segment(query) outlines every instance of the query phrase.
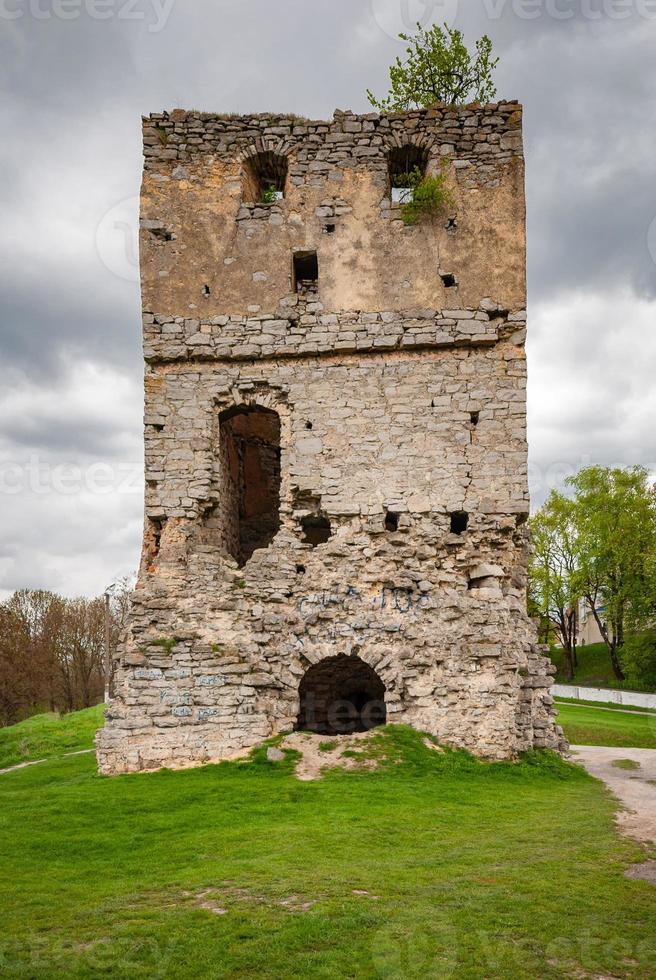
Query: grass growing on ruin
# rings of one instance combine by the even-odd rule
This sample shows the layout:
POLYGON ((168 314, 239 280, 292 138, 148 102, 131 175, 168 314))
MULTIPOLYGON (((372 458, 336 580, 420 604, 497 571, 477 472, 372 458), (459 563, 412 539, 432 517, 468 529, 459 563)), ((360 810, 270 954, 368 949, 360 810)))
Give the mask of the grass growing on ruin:
POLYGON ((562 725, 566 736, 571 743, 582 745, 600 745, 614 747, 656 748, 656 715, 650 714, 641 715, 635 712, 624 712, 585 705, 566 704, 558 703, 558 723, 562 725))
POLYGON ((91 748, 96 730, 102 725, 104 706, 98 705, 91 708, 69 714, 52 713, 37 715, 18 724, 0 729, 0 769, 24 762, 46 758, 65 753, 91 748))
POLYGON ((103 778, 97 775, 91 754, 60 759, 0 777, 0 900, 4 922, 0 939, 0 975, 23 977, 162 977, 378 978, 602 975, 647 977, 656 954, 656 914, 653 885, 624 878, 625 867, 645 856, 638 846, 616 836, 611 798, 584 771, 548 754, 534 753, 519 764, 483 764, 458 751, 434 752, 411 729, 394 726, 381 734, 388 764, 371 773, 333 772, 317 782, 299 783, 292 774, 293 753, 283 763, 270 763, 263 748, 249 760, 184 772, 103 778))

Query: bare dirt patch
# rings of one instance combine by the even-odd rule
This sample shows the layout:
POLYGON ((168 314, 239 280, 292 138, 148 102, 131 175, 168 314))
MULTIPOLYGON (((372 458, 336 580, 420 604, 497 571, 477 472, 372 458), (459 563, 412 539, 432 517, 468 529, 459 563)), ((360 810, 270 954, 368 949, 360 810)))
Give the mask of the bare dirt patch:
POLYGON ((625 877, 635 880, 645 880, 656 887, 656 861, 651 860, 640 864, 634 865, 625 871, 625 877))
POLYGON ((656 750, 636 748, 611 748, 599 746, 572 746, 572 756, 583 764, 590 774, 603 781, 623 805, 617 816, 618 828, 625 834, 641 842, 656 842, 656 750))
POLYGON ((367 732, 333 736, 329 739, 325 736, 302 732, 296 732, 284 737, 280 744, 283 749, 292 749, 300 753, 301 757, 296 766, 295 773, 297 778, 302 781, 309 781, 319 779, 325 770, 339 768, 348 771, 374 770, 378 763, 376 759, 368 757, 366 753, 372 739, 372 732, 367 732))

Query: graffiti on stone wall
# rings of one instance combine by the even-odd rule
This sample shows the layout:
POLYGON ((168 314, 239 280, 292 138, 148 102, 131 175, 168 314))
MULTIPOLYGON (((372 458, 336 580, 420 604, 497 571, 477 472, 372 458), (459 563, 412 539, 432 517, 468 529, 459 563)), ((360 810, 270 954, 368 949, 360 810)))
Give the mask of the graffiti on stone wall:
POLYGON ((395 612, 405 615, 414 611, 423 609, 430 604, 430 597, 424 593, 417 594, 410 589, 405 587, 383 586, 373 595, 364 595, 354 585, 348 585, 343 594, 325 591, 304 596, 298 601, 298 611, 305 618, 330 608, 352 611, 395 612))
POLYGON ((406 618, 422 611, 431 604, 430 596, 424 593, 416 593, 411 588, 392 586, 383 586, 374 593, 366 594, 350 583, 343 593, 327 591, 305 595, 298 602, 298 611, 305 620, 317 616, 327 620, 322 631, 328 639, 349 638, 363 643, 369 634, 399 634, 404 632, 406 618))

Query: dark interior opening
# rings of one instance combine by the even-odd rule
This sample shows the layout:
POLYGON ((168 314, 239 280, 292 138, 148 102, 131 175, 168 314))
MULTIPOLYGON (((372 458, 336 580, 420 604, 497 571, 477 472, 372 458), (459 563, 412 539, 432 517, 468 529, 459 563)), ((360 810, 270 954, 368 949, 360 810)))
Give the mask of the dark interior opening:
POLYGON ((336 225, 333 223, 329 223, 325 225, 325 232, 328 234, 332 234, 334 233, 336 229, 336 225))
POLYGON ((465 512, 462 511, 452 512, 450 519, 450 529, 452 534, 463 534, 468 528, 469 515, 465 512))
POLYGON ((475 411, 470 413, 470 419, 471 423, 473 426, 477 426, 479 422, 480 414, 478 411, 475 411))
POLYGON ((173 241, 175 237, 173 233, 168 229, 164 227, 152 227, 148 229, 153 237, 158 239, 162 241, 168 242, 173 241))
POLYGON ((166 522, 165 518, 157 519, 150 518, 150 524, 152 535, 152 557, 155 558, 159 555, 161 543, 161 536, 166 522))
POLYGON ((327 542, 331 535, 331 525, 329 520, 324 514, 311 514, 301 518, 301 526, 303 530, 303 540, 307 543, 314 547, 327 542))
POLYGON ((457 286, 457 281, 455 275, 451 274, 442 274, 440 277, 444 286, 447 288, 451 288, 457 286))
POLYGON ((388 156, 388 167, 390 187, 406 187, 411 186, 411 178, 418 172, 422 177, 426 172, 428 161, 428 153, 426 149, 409 144, 404 146, 392 148, 388 156))
POLYGON ((324 660, 310 667, 302 679, 299 687, 300 707, 296 728, 321 734, 336 735, 367 731, 372 728, 386 723, 385 686, 376 672, 358 656, 339 655, 324 660))
POLYGON ((319 273, 318 264, 318 259, 316 251, 299 251, 294 253, 293 260, 293 283, 294 291, 301 294, 316 291, 318 284, 319 273))
POLYGON ((224 539, 229 552, 242 567, 257 549, 266 548, 272 541, 280 526, 280 418, 276 412, 256 405, 225 411, 220 418, 220 437, 223 478, 224 524, 224 539))
POLYGON ((393 512, 387 511, 385 515, 385 527, 387 531, 393 532, 398 530, 399 522, 399 515, 393 512))
POLYGON ((287 157, 270 151, 266 151, 251 157, 244 164, 245 176, 243 194, 243 198, 246 202, 255 203, 274 203, 280 193, 284 195, 286 186, 288 167, 287 157))

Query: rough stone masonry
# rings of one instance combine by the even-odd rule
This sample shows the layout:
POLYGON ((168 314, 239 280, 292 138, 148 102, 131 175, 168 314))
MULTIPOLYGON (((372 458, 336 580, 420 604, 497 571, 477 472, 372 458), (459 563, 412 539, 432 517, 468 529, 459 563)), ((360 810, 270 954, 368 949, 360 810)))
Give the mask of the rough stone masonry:
POLYGON ((230 757, 277 732, 299 728, 329 733, 362 730, 384 721, 410 724, 487 758, 506 758, 533 747, 563 747, 550 696, 552 667, 542 654, 526 606, 528 492, 525 396, 525 222, 521 108, 516 102, 483 106, 439 107, 395 115, 335 113, 332 121, 311 121, 288 115, 225 116, 178 110, 145 118, 140 240, 145 362, 146 513, 143 554, 128 632, 114 666, 114 697, 97 746, 102 773, 195 765, 230 757), (452 200, 440 211, 406 226, 392 190, 415 171, 446 174, 452 200))

